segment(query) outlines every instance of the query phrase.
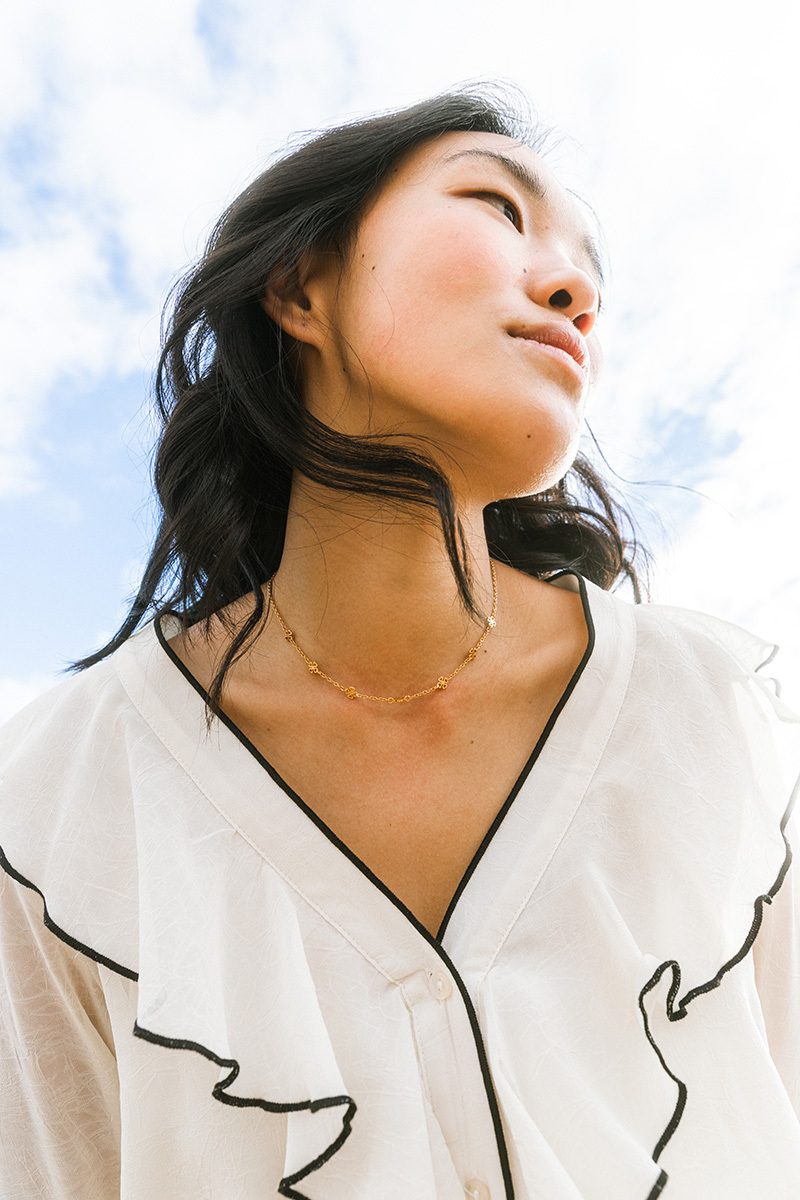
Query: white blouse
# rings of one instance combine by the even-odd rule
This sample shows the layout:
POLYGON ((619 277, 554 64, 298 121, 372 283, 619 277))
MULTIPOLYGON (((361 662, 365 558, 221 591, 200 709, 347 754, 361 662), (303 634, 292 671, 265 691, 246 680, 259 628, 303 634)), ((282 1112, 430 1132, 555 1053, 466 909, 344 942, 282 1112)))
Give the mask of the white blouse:
POLYGON ((0 963, 3 985, 0 1031, 0 1196, 5 1200, 257 1200, 278 1195, 319 1200, 710 1200, 795 1200, 800 1194, 800 891, 791 862, 789 817, 800 764, 800 724, 755 670, 769 660, 769 647, 734 626, 685 610, 629 603, 564 574, 557 586, 580 587, 590 633, 588 651, 458 889, 437 938, 430 935, 396 897, 336 838, 229 722, 217 719, 207 734, 203 696, 165 643, 179 625, 147 626, 110 658, 35 701, 0 732, 0 963))

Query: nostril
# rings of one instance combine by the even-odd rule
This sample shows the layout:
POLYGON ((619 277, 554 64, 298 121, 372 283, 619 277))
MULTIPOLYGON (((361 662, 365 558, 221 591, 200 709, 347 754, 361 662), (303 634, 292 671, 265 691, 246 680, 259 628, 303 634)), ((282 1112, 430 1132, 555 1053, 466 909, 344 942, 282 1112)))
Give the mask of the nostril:
POLYGON ((573 319, 573 324, 581 334, 586 335, 590 330, 593 324, 593 318, 591 314, 585 313, 573 319))
POLYGON ((572 297, 568 291, 562 288, 553 293, 549 298, 549 302, 551 306, 563 309, 570 307, 573 302, 572 297))

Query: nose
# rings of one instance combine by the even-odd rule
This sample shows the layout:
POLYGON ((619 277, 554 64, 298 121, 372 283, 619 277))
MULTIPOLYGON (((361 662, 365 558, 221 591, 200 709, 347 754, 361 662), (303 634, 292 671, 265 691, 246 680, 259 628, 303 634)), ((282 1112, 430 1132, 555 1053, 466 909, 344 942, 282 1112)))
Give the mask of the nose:
POLYGON ((599 304, 599 292, 596 284, 590 275, 564 256, 558 259, 551 258, 547 263, 543 262, 526 269, 530 280, 529 293, 534 301, 542 307, 559 310, 567 315, 573 324, 584 337, 588 336, 596 322, 599 304))

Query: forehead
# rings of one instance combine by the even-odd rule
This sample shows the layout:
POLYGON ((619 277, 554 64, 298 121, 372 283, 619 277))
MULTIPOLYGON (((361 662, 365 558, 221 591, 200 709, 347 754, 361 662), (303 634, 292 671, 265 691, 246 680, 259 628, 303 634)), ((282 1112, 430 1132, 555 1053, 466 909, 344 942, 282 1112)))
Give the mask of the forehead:
POLYGON ((558 186, 555 177, 539 155, 526 144, 504 135, 482 132, 457 132, 443 133, 411 149, 402 165, 411 174, 423 174, 444 164, 453 156, 470 151, 490 151, 514 158, 527 165, 545 178, 547 182, 558 186))

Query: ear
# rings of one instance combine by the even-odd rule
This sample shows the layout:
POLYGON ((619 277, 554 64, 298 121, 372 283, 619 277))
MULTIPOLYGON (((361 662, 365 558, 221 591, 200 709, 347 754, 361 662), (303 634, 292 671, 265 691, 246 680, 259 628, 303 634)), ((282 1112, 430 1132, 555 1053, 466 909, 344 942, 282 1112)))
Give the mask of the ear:
POLYGON ((321 319, 324 315, 310 297, 309 290, 316 297, 319 290, 315 285, 315 273, 310 256, 304 255, 287 269, 277 271, 268 283, 260 300, 260 304, 269 317, 286 333, 298 341, 313 345, 320 345, 327 322, 321 319))

